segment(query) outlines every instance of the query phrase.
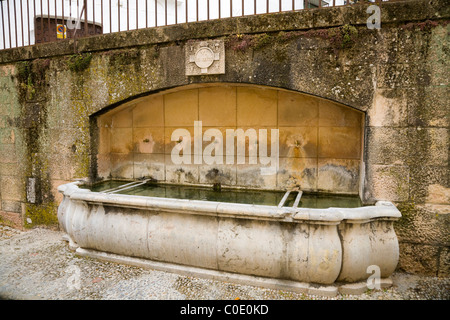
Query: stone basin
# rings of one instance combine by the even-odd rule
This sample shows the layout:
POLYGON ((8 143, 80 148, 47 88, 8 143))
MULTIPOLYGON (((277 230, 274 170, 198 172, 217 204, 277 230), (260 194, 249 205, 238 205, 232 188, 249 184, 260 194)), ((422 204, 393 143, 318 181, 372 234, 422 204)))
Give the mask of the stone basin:
POLYGON ((63 195, 63 200, 58 209, 58 220, 71 246, 81 255, 195 276, 308 293, 333 296, 339 291, 346 293, 361 293, 367 290, 367 279, 375 275, 380 286, 387 286, 391 283, 389 277, 398 265, 399 247, 393 224, 402 215, 392 203, 379 200, 375 205, 350 208, 307 208, 296 206, 266 205, 144 196, 93 191, 81 187, 83 183, 78 181, 62 185, 58 189, 63 195))

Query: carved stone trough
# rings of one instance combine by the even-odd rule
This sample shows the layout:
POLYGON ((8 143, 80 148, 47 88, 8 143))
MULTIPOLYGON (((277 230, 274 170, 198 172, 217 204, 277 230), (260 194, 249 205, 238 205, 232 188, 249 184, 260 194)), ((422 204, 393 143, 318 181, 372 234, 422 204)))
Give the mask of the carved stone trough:
POLYGON ((334 296, 339 292, 358 294, 367 290, 367 278, 374 276, 381 287, 391 285, 389 278, 397 266, 399 255, 398 241, 392 223, 402 215, 391 202, 378 201, 375 205, 355 208, 336 208, 318 209, 178 199, 95 192, 80 187, 81 181, 60 185, 59 190, 64 196, 58 211, 60 226, 67 234, 67 239, 78 254, 117 262, 213 279, 321 295, 334 296))

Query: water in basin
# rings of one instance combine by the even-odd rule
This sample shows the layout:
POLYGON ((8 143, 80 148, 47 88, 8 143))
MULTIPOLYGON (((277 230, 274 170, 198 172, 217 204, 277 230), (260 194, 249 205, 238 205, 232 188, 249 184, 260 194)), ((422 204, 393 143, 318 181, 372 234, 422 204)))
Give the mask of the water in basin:
MULTIPOLYGON (((150 183, 146 183, 141 185, 113 193, 141 196, 183 199, 236 203, 277 206, 285 195, 285 191, 246 190, 227 188, 222 187, 219 191, 209 187, 150 183)), ((362 203, 358 195, 341 195, 331 194, 309 193, 304 192, 297 207, 312 208, 327 208, 332 207, 353 208, 362 206, 362 203)), ((103 192, 126 185, 129 181, 110 180, 90 185, 80 186, 89 189, 94 192, 103 192)), ((298 192, 291 192, 284 203, 283 207, 293 207, 298 192)))

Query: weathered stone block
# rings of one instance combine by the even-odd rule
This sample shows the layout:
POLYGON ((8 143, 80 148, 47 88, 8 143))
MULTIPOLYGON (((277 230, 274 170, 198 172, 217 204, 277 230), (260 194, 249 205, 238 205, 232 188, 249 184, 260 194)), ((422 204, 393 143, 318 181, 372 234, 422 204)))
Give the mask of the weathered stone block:
MULTIPOLYGON (((70 152, 66 153, 50 153, 45 155, 48 163, 47 169, 49 170, 44 173, 48 173, 50 178, 56 180, 70 181, 72 179, 81 177, 76 177, 76 169, 77 159, 74 158, 73 153, 70 152)), ((35 173, 36 175, 40 173, 35 173)))
POLYGON ((1 195, 3 200, 13 200, 18 201, 22 200, 24 189, 24 184, 20 177, 4 176, 3 176, 1 180, 1 195))
POLYGON ((0 129, 0 144, 14 144, 16 139, 16 130, 13 128, 6 128, 4 129, 0 129))
POLYGON ((448 166, 434 166, 420 165, 420 160, 417 165, 410 166, 410 190, 411 198, 419 203, 427 201, 427 198, 432 190, 428 190, 430 186, 437 184, 447 188, 449 187, 449 175, 448 166))
POLYGON ((438 273, 438 268, 439 248, 434 246, 414 243, 404 243, 399 240, 400 255, 398 269, 404 271, 411 273, 417 273, 427 275, 434 276, 438 273))
POLYGON ((418 205, 411 202, 400 203, 396 205, 402 214, 402 216, 395 224, 396 232, 399 238, 403 242, 416 243, 417 239, 421 239, 421 242, 428 245, 442 245, 446 246, 450 245, 450 240, 448 236, 448 230, 450 223, 450 216, 448 213, 441 214, 435 211, 433 208, 426 205, 418 205))
POLYGON ((425 86, 430 85, 430 73, 425 68, 421 68, 421 66, 409 64, 395 63, 390 63, 388 64, 382 64, 378 66, 377 75, 378 80, 377 84, 377 88, 412 88, 420 86, 425 86))
POLYGON ((16 164, 18 163, 6 163, 0 162, 0 176, 14 176, 19 177, 21 173, 20 167, 16 164))
POLYGON ((22 211, 22 203, 19 201, 3 200, 2 199, 1 204, 2 211, 10 212, 21 213, 22 211))
POLYGON ((393 165, 383 165, 367 164, 366 177, 365 176, 366 186, 364 196, 365 200, 372 199, 394 201, 406 201, 409 196, 409 169, 407 166, 393 165), (368 180, 371 184, 366 184, 368 180))
POLYGON ((448 247, 442 247, 440 252, 438 265, 439 267, 437 276, 442 277, 449 277, 450 275, 450 251, 448 247))
POLYGON ((5 163, 16 163, 18 159, 16 150, 16 146, 12 144, 0 144, 0 152, 2 155, 0 158, 0 162, 5 163))
POLYGON ((437 183, 435 184, 428 185, 428 195, 426 199, 427 204, 428 203, 441 204, 450 204, 450 188, 437 183))
POLYGON ((407 132, 410 145, 410 153, 406 160, 412 165, 431 166, 449 166, 450 134, 449 128, 424 128, 418 127, 416 128, 409 128, 407 132))
POLYGON ((407 128, 376 127, 366 127, 366 140, 365 144, 367 147, 366 151, 367 153, 367 163, 390 165, 391 164, 406 165, 408 160, 409 153, 408 132, 407 128))
POLYGON ((405 127, 408 123, 408 109, 407 98, 404 97, 401 90, 397 89, 377 89, 373 99, 373 105, 368 111, 368 125, 371 127, 405 127))
POLYGON ((450 109, 448 105, 448 102, 450 98, 450 91, 448 86, 428 86, 405 90, 406 101, 408 106, 408 122, 410 126, 431 127, 449 127, 450 115, 450 109))

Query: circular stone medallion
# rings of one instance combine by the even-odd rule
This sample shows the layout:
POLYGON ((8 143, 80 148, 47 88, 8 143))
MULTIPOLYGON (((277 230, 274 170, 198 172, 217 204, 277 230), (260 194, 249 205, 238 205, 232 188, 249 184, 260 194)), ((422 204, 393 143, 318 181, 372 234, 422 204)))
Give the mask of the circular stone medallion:
POLYGON ((210 48, 206 47, 202 47, 196 52, 195 56, 194 61, 197 66, 202 69, 205 69, 212 65, 214 61, 214 53, 210 48))

